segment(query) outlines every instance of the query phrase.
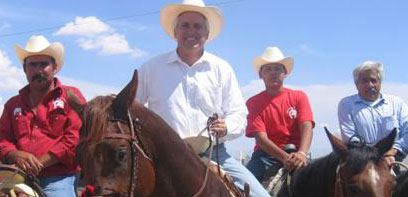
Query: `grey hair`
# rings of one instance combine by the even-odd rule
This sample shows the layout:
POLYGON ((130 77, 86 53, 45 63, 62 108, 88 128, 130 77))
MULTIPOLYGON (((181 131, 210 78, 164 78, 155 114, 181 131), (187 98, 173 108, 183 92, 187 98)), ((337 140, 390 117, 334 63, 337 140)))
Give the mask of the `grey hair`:
POLYGON ((188 12, 194 12, 200 14, 205 19, 205 23, 204 24, 207 31, 209 31, 209 23, 206 17, 202 14, 198 12, 192 11, 187 11, 180 13, 175 19, 173 22, 173 31, 175 35, 175 30, 178 24, 179 20, 179 16, 180 16, 185 13, 188 12))
POLYGON ((364 61, 361 65, 354 69, 353 74, 353 76, 355 84, 357 84, 359 80, 360 76, 360 73, 370 70, 373 71, 377 71, 378 77, 380 81, 380 84, 383 80, 384 72, 382 63, 377 61, 364 61))

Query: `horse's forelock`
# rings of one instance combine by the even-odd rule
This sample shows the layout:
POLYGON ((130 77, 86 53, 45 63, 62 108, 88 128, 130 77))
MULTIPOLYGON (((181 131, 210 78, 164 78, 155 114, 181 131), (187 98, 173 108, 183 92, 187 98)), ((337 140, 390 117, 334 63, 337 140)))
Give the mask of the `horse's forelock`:
POLYGON ((345 167, 350 170, 351 173, 354 174, 361 172, 371 160, 374 164, 375 164, 381 161, 382 161, 382 157, 375 148, 367 145, 363 142, 355 141, 348 143, 348 147, 349 151, 348 156, 345 162, 345 167))
POLYGON ((83 123, 81 137, 85 137, 88 142, 99 142, 102 138, 105 131, 109 123, 109 120, 111 116, 111 111, 110 107, 114 98, 113 96, 98 96, 86 104, 86 105, 83 111, 83 123))

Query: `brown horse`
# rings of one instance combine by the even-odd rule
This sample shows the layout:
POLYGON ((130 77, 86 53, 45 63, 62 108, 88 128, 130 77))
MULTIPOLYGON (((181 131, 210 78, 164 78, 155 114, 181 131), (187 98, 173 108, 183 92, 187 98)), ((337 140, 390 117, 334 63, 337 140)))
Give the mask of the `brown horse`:
POLYGON ((217 176, 212 173, 207 173, 207 167, 189 148, 166 122, 153 112, 138 103, 134 102, 137 85, 137 71, 135 71, 132 81, 116 96, 99 96, 84 105, 78 104, 74 95, 70 94, 70 104, 78 113, 83 121, 79 143, 76 150, 79 163, 83 170, 87 183, 95 186, 94 195, 141 196, 173 197, 210 196, 231 196, 228 190, 217 176))
POLYGON ((328 137, 333 148, 334 152, 322 158, 318 159, 305 167, 294 172, 290 179, 290 184, 283 186, 277 197, 314 197, 318 196, 331 197, 390 197, 395 180, 391 174, 390 169, 383 158, 384 153, 388 151, 392 146, 396 135, 396 129, 374 146, 369 146, 361 142, 352 142, 347 145, 337 137, 333 135, 325 128, 328 137))

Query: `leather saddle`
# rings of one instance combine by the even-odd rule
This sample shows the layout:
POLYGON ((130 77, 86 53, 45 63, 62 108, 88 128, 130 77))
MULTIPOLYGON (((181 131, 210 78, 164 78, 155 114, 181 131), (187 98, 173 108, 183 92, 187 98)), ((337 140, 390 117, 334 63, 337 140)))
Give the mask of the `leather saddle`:
POLYGON ((0 191, 5 194, 12 196, 17 196, 18 193, 23 193, 27 196, 34 197, 41 197, 46 196, 42 189, 39 185, 38 179, 34 176, 23 171, 12 165, 0 164, 0 191))

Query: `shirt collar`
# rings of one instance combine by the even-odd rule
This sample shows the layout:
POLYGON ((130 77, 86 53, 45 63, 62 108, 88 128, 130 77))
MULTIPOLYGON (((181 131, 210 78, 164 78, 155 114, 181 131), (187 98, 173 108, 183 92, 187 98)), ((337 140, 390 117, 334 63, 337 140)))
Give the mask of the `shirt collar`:
MULTIPOLYGON (((168 57, 167 63, 173 63, 177 62, 186 64, 185 63, 185 62, 181 60, 181 59, 177 53, 177 49, 173 50, 168 57)), ((210 58, 209 54, 205 51, 204 51, 202 56, 194 63, 194 65, 199 64, 205 62, 210 62, 210 58)))
POLYGON ((375 100, 377 101, 372 102, 364 100, 358 93, 357 96, 357 100, 356 98, 355 103, 362 103, 367 105, 372 106, 382 103, 387 104, 389 102, 387 98, 388 97, 384 97, 383 94, 380 93, 379 95, 379 99, 375 100))
MULTIPOLYGON (((64 97, 65 97, 65 91, 63 91, 63 88, 61 83, 59 79, 55 77, 54 80, 54 89, 50 91, 44 99, 44 101, 48 101, 53 98, 64 97)), ((22 97, 25 103, 26 102, 28 105, 29 101, 29 96, 28 96, 30 91, 29 89, 29 85, 27 84, 26 86, 21 89, 20 89, 19 93, 22 97)))

